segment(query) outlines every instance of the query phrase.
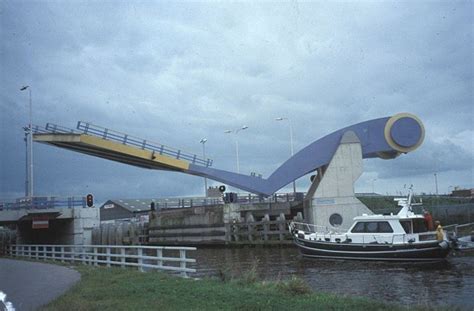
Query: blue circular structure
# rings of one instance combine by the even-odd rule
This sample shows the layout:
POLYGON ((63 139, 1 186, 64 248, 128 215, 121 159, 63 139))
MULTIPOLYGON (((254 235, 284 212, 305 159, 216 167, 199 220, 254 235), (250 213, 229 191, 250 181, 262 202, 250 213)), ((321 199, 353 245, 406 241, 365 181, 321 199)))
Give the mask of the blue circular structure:
POLYGON ((407 113, 400 113, 389 118, 385 125, 384 133, 385 139, 388 144, 395 152, 402 153, 407 153, 414 150, 420 146, 424 139, 425 131, 422 122, 414 115, 407 113))
POLYGON ((390 133, 391 137, 395 143, 403 147, 408 148, 416 145, 419 141, 422 135, 422 130, 420 125, 415 119, 407 117, 403 117, 403 118, 396 120, 390 129, 390 133))

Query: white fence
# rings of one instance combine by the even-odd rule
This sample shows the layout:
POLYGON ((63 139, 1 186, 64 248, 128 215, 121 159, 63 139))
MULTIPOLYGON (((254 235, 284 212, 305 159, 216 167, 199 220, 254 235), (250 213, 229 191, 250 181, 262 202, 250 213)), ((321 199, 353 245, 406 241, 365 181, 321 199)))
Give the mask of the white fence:
POLYGON ((7 251, 10 256, 19 257, 24 257, 39 260, 57 260, 63 262, 82 262, 83 264, 96 265, 102 264, 109 267, 113 265, 124 267, 129 266, 136 267, 143 272, 145 268, 169 271, 178 273, 184 277, 188 277, 188 273, 193 273, 197 270, 187 267, 187 263, 196 263, 195 259, 185 257, 188 251, 195 251, 196 247, 171 247, 149 246, 119 246, 97 245, 9 245, 7 251))

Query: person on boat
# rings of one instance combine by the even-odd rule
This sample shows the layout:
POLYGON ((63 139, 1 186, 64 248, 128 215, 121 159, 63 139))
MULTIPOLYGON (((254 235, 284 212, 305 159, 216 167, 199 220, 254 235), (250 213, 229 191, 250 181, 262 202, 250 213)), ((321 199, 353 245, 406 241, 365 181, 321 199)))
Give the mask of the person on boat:
POLYGON ((431 215, 428 210, 423 210, 425 224, 428 231, 434 231, 433 220, 431 215))
POLYGON ((443 228, 440 223, 440 221, 436 221, 435 223, 436 227, 436 236, 438 241, 440 241, 444 240, 444 235, 443 228))

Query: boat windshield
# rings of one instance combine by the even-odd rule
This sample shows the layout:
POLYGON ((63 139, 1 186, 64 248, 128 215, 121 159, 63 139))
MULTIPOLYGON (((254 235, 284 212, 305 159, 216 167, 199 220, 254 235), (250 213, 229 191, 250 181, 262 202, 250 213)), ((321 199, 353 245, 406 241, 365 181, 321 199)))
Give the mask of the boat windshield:
POLYGON ((413 233, 420 233, 427 232, 428 230, 426 226, 425 220, 423 219, 413 219, 413 233))
POLYGON ((385 221, 376 221, 372 222, 359 222, 355 225, 351 231, 353 233, 391 233, 394 231, 393 230, 389 223, 385 221))
POLYGON ((406 234, 428 232, 424 219, 414 219, 410 220, 401 220, 400 222, 406 234))

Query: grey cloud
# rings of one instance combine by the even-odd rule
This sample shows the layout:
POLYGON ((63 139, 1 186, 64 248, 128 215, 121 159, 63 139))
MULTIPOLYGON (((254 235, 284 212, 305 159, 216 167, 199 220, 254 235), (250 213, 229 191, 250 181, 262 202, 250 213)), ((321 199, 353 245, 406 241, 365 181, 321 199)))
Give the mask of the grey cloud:
MULTIPOLYGON (((366 173, 385 180, 430 174, 430 167, 438 163, 439 170, 471 172, 471 179, 468 175, 449 175, 454 183, 472 184, 472 145, 461 143, 472 133, 473 99, 473 4, 469 2, 441 3, 404 3, 394 2, 372 3, 234 3, 230 4, 129 2, 125 3, 95 2, 3 2, 1 12, 0 76, 1 140, 10 153, 2 155, 0 198, 22 192, 24 166, 21 159, 24 152, 21 129, 26 123, 26 94, 17 92, 21 84, 32 84, 35 123, 55 122, 72 128, 79 119, 201 154, 199 138, 208 137, 207 152, 218 168, 235 170, 234 138, 222 132, 246 124, 250 130, 239 134, 242 172, 256 171, 268 176, 289 154, 288 125, 273 121, 278 116, 290 117, 295 129, 295 152, 318 138, 347 125, 404 111, 415 113, 423 120, 427 131, 426 143, 419 150, 393 161, 367 160, 366 173)), ((144 170, 43 146, 37 152, 39 191, 43 193, 84 193, 92 187, 106 199, 120 195, 149 197, 201 193, 200 178, 189 176, 144 170), (98 174, 92 180, 83 169, 84 165, 98 174), (115 189, 109 180, 115 180, 121 189, 115 189)), ((307 182, 299 181, 303 191, 307 182)))

